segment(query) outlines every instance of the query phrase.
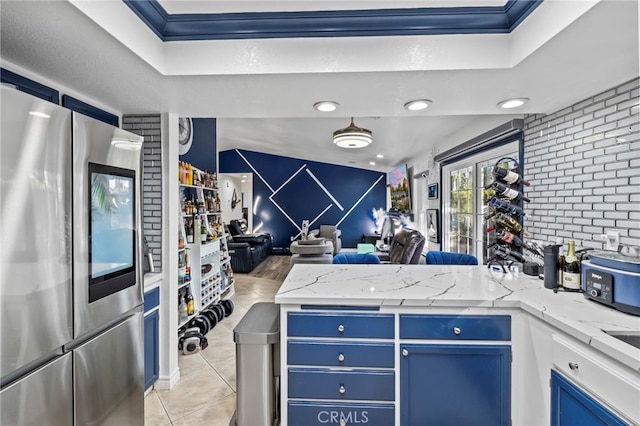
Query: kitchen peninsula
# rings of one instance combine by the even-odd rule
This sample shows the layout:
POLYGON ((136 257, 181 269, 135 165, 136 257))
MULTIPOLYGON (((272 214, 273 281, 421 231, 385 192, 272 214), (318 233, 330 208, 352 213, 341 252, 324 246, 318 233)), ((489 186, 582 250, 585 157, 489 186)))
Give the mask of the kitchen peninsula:
POLYGON ((376 425, 455 424, 494 424, 532 425, 562 424, 569 409, 574 416, 598 416, 612 424, 639 424, 640 414, 640 349, 615 338, 611 334, 640 334, 640 318, 622 313, 589 300, 579 293, 555 292, 544 288, 542 280, 521 274, 492 271, 485 266, 399 265, 295 265, 274 299, 281 307, 281 425, 360 424, 376 425))

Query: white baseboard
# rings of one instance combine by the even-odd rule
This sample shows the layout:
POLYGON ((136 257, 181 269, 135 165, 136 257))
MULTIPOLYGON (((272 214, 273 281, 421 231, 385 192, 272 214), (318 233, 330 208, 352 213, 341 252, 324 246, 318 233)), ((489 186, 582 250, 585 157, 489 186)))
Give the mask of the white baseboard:
POLYGON ((179 368, 176 368, 172 374, 168 377, 161 376, 154 384, 154 389, 159 390, 169 390, 173 388, 177 384, 180 379, 180 373, 179 368))

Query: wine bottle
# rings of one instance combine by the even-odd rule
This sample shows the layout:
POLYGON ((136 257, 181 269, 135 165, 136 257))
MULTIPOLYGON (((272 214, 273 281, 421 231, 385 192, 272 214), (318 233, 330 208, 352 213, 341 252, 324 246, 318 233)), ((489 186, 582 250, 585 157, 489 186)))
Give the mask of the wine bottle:
POLYGON ((503 213, 498 213, 495 218, 496 223, 500 225, 510 231, 514 233, 522 233, 527 236, 531 236, 529 232, 523 229, 523 227, 513 218, 503 213))
POLYGON ((562 284, 565 289, 570 290, 580 290, 581 286, 580 267, 580 263, 575 252, 575 240, 568 240, 568 250, 566 254, 562 271, 562 284))
POLYGON ((188 220, 186 226, 185 233, 186 231, 186 239, 188 244, 190 244, 194 243, 193 228, 193 224, 192 226, 191 220, 188 220))
POLYGON ((503 200, 494 197, 490 200, 489 204, 498 211, 506 213, 511 215, 515 215, 519 217, 525 216, 525 212, 519 206, 515 205, 503 200))
POLYGON ((496 238, 507 243, 512 244, 518 247, 522 246, 522 240, 517 236, 511 232, 506 229, 503 228, 496 231, 496 238))
POLYGON ((520 262, 524 262, 525 260, 523 256, 518 252, 511 249, 509 246, 503 244, 501 245, 497 245, 495 249, 495 255, 501 257, 505 258, 510 256, 511 257, 516 260, 520 262))
POLYGON ((182 322, 188 319, 188 314, 187 305, 184 296, 181 292, 180 296, 178 308, 179 317, 179 321, 182 322))
POLYGON ((496 192, 501 195, 513 201, 518 201, 522 200, 527 202, 531 200, 523 195, 523 194, 516 190, 511 188, 503 183, 495 181, 491 185, 496 192))
POLYGON ((564 273, 565 260, 564 255, 562 252, 562 241, 557 241, 556 239, 556 243, 558 247, 558 287, 562 287, 562 277, 564 273))
POLYGON ((498 178, 510 184, 519 184, 521 183, 526 186, 529 186, 530 184, 528 181, 524 180, 520 174, 514 172, 502 167, 494 167, 493 172, 494 177, 498 178))
POLYGON ((203 217, 200 227, 200 239, 202 243, 208 242, 207 241, 207 234, 206 221, 206 217, 203 217))
POLYGON ((187 315, 193 315, 195 312, 195 304, 193 296, 190 291, 188 287, 187 286, 185 299, 187 306, 187 315))

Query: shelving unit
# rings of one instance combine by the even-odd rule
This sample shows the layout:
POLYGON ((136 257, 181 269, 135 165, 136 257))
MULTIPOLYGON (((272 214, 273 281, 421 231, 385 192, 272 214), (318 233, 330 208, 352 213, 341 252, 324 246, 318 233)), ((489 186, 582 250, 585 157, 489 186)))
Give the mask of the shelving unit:
POLYGON ((231 298, 234 294, 233 273, 231 269, 224 226, 222 225, 220 205, 215 175, 197 169, 183 163, 180 168, 180 215, 178 254, 179 258, 178 301, 188 288, 194 299, 194 312, 186 318, 180 318, 177 326, 178 330, 208 307, 223 300, 231 298), (182 247, 180 241, 184 242, 182 247))

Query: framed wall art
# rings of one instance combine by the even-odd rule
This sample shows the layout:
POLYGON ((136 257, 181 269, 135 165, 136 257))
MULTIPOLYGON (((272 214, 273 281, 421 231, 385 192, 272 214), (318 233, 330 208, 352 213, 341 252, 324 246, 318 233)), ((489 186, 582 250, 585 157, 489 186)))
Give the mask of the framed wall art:
POLYGON ((437 199, 438 197, 438 184, 436 183, 432 184, 429 184, 428 187, 428 198, 431 199, 437 199))
POLYGON ((439 237, 440 233, 439 224, 439 214, 438 209, 426 209, 426 229, 427 237, 428 241, 435 243, 439 243, 439 237))

